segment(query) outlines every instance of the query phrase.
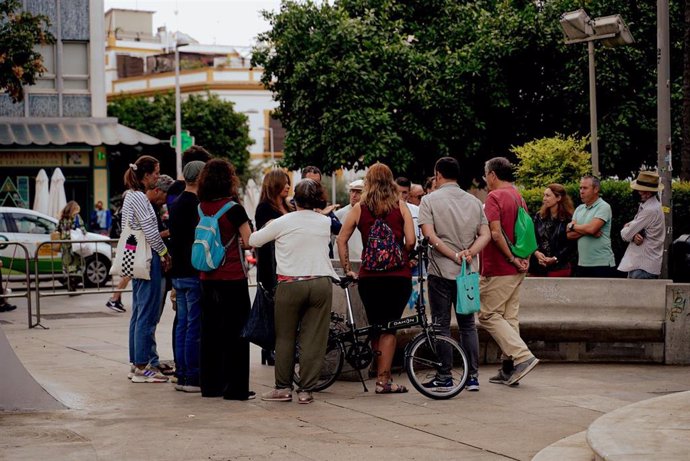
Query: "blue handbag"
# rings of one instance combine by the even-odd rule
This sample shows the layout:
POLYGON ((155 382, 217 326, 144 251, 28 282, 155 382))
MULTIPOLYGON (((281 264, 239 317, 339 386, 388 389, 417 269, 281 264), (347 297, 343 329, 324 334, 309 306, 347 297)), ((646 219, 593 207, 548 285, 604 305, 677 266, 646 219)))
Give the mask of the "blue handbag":
POLYGON ((478 272, 471 272, 471 266, 468 272, 467 267, 467 263, 463 258, 461 272, 456 279, 457 288, 456 311, 459 314, 466 315, 475 313, 480 311, 480 303, 479 276, 478 272))

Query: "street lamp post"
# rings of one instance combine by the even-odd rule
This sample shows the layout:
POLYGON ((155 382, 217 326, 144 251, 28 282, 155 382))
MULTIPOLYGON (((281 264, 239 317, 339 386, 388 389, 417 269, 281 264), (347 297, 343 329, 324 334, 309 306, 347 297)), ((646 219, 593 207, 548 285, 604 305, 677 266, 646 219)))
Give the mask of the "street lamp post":
POLYGON ((564 43, 571 44, 587 42, 588 48, 590 115, 591 147, 592 159, 592 171, 595 176, 600 176, 599 165, 596 96, 596 84, 594 50, 594 41, 601 40, 604 45, 608 47, 631 44, 634 40, 625 23, 620 15, 607 16, 591 19, 583 9, 562 14, 560 24, 566 38, 564 43))
POLYGON ((181 106, 180 83, 179 45, 176 38, 174 55, 175 59, 175 137, 176 141, 175 145, 176 159, 176 169, 177 179, 181 179, 182 169, 182 159, 181 136, 181 106))
POLYGON ((175 134, 176 170, 177 178, 182 179, 182 151, 181 128, 181 101, 180 78, 180 63, 179 48, 190 44, 186 41, 179 41, 176 35, 174 46, 175 46, 174 53, 175 81, 175 134))
POLYGON ((658 172, 664 189, 661 193, 662 209, 665 217, 666 233, 664 244, 661 278, 668 278, 668 255, 673 237, 672 198, 671 126, 670 55, 669 20, 669 0, 657 0, 657 114, 658 118, 657 151, 658 172))

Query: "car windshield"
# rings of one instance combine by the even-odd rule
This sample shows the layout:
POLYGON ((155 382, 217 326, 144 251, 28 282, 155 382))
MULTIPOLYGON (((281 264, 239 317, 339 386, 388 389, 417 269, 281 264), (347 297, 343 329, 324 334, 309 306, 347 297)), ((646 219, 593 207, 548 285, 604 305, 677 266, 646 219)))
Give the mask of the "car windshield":
POLYGON ((38 234, 49 234, 56 228, 56 224, 51 221, 41 217, 32 215, 18 214, 14 213, 13 216, 17 228, 17 232, 21 233, 38 234))

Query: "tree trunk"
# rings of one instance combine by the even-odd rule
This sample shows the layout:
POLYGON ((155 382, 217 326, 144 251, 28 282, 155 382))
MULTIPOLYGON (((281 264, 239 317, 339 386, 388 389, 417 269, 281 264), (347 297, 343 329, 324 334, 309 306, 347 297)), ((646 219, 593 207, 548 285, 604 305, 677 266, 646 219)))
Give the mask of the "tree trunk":
POLYGON ((684 59, 683 82, 683 100, 682 135, 683 141, 682 146, 681 159, 680 178, 684 180, 690 180, 690 0, 685 0, 684 23, 684 59))

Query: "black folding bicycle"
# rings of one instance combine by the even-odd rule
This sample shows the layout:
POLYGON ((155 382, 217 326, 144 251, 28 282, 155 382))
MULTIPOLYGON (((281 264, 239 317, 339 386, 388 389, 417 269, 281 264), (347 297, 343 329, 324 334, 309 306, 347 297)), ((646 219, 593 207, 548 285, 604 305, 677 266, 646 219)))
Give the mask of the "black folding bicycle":
MULTIPOLYGON (((428 263, 428 240, 423 238, 416 249, 420 268, 418 278, 420 292, 415 305, 416 314, 411 316, 392 321, 385 325, 374 325, 358 328, 355 323, 349 289, 356 282, 353 278, 345 277, 333 282, 345 290, 348 318, 332 312, 326 353, 318 381, 313 391, 321 391, 332 385, 341 373, 346 362, 357 372, 365 392, 369 392, 361 372, 373 361, 374 353, 370 344, 372 339, 382 331, 395 331, 419 326, 420 331, 405 347, 403 366, 411 383, 419 392, 432 399, 448 399, 457 395, 464 389, 468 376, 468 363, 466 355, 456 340, 437 332, 438 326, 427 321, 424 295, 425 269, 428 263)), ((298 360, 295 369, 295 382, 299 382, 299 365, 298 360)))

